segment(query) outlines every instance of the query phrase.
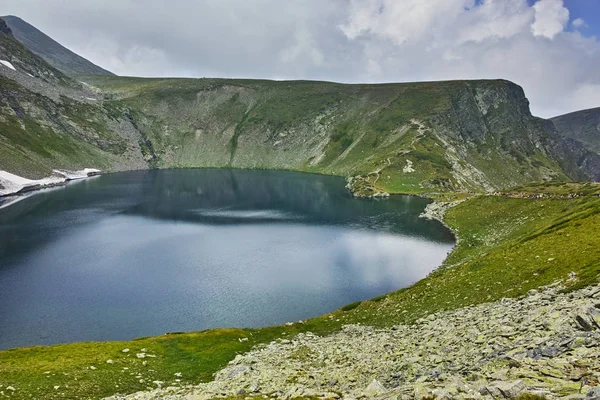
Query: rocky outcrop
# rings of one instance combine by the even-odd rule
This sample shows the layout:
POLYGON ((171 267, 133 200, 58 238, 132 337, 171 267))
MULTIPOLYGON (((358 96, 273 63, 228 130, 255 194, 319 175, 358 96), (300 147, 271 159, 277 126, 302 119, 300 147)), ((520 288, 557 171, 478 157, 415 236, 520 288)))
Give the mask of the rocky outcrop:
POLYGON ((351 177, 347 178, 347 183, 345 187, 352 193, 354 197, 363 198, 389 198, 390 194, 377 188, 365 178, 359 175, 360 176, 351 177))
POLYGON ((12 33, 10 29, 4 20, 0 18, 0 33, 3 34, 10 34, 12 33))
POLYGON ((426 206, 424 211, 418 217, 430 220, 436 220, 445 225, 444 216, 447 211, 451 208, 463 202, 465 200, 459 200, 451 202, 441 202, 435 201, 431 203, 426 206))
POLYGON ((204 399, 219 397, 251 395, 285 399, 313 396, 327 398, 405 399, 431 397, 443 399, 470 399, 475 398, 496 399, 513 398, 526 393, 542 395, 548 398, 597 398, 600 373, 600 285, 562 294, 560 285, 555 284, 540 291, 532 290, 526 298, 508 299, 452 311, 433 314, 410 325, 398 325, 385 330, 359 325, 347 325, 339 332, 323 337, 307 333, 288 339, 281 339, 237 357, 225 368, 217 373, 213 382, 193 387, 163 389, 126 396, 114 396, 109 399, 204 399))

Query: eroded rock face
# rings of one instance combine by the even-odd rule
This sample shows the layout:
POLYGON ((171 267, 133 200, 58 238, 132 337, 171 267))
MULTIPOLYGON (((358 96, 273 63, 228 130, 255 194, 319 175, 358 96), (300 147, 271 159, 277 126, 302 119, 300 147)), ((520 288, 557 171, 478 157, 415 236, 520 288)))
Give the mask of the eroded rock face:
POLYGON ((325 337, 319 337, 309 333, 297 335, 293 340, 278 340, 235 358, 228 367, 217 373, 213 382, 197 386, 147 392, 111 399, 183 399, 192 398, 205 399, 242 393, 288 399, 304 396, 383 399, 388 398, 406 399, 433 396, 442 399, 478 398, 497 399, 514 398, 525 393, 541 394, 549 398, 597 396, 595 387, 600 377, 600 328, 594 319, 598 314, 597 298, 600 286, 595 286, 567 294, 561 293, 558 284, 540 291, 532 290, 525 299, 510 299, 428 316, 410 325, 398 325, 386 330, 358 325, 345 326, 342 331, 325 337))
POLYGON ((4 20, 0 18, 0 33, 5 34, 11 34, 11 32, 10 28, 9 28, 4 20))

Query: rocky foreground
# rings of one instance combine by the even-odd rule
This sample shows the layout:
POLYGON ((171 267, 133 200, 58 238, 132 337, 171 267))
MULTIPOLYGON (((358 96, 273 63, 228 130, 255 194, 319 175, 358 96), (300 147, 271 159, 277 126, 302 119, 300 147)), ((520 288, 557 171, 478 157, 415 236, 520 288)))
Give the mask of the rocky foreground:
POLYGON ((239 355, 224 369, 217 373, 213 382, 191 387, 165 388, 123 396, 114 396, 109 399, 203 399, 234 396, 292 399, 297 397, 401 399, 421 398, 433 396, 439 399, 485 398, 490 399, 512 398, 528 393, 553 398, 584 399, 600 399, 600 299, 600 285, 564 294, 559 283, 538 291, 533 290, 523 299, 504 299, 500 301, 431 315, 411 325, 400 325, 387 329, 376 329, 367 326, 349 325, 341 331, 326 337, 318 337, 309 333, 299 335, 292 340, 278 340, 244 355, 239 355))

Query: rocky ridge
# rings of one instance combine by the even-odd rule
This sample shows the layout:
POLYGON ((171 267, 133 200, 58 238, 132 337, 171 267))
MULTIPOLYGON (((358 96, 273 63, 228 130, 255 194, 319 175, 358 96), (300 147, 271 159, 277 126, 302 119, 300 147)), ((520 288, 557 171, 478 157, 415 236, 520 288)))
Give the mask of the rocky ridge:
MULTIPOLYGON (((349 325, 329 336, 319 337, 310 333, 301 334, 291 339, 281 339, 237 357, 215 375, 214 381, 196 386, 159 388, 164 383, 158 382, 159 389, 125 396, 114 395, 110 400, 195 399, 236 396, 257 396, 286 399, 301 397, 343 398, 402 399, 435 397, 441 399, 483 398, 488 399, 512 398, 526 393, 540 395, 547 398, 600 399, 598 384, 600 377, 600 284, 563 294, 561 283, 556 283, 539 290, 531 290, 526 298, 516 299, 505 298, 500 301, 430 315, 410 325, 397 325, 385 330, 359 325, 349 325)), ((569 283, 576 283, 577 277, 572 274, 569 283)))
POLYGON ((451 202, 441 202, 435 201, 431 203, 426 206, 424 211, 418 217, 430 220, 436 220, 447 226, 444 221, 444 216, 447 211, 451 208, 463 202, 465 200, 458 200, 451 202))

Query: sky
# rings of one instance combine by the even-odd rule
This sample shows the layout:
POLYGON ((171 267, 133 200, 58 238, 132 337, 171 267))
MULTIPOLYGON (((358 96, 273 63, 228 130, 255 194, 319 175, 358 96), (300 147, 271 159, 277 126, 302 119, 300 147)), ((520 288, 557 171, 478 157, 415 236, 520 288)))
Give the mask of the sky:
POLYGON ((324 80, 351 83, 399 82, 462 79, 503 78, 517 83, 525 89, 535 116, 550 117, 572 111, 600 106, 600 0, 191 0, 1 0, 0 15, 17 15, 85 58, 119 75, 163 77, 221 77, 324 80))

